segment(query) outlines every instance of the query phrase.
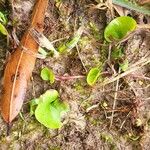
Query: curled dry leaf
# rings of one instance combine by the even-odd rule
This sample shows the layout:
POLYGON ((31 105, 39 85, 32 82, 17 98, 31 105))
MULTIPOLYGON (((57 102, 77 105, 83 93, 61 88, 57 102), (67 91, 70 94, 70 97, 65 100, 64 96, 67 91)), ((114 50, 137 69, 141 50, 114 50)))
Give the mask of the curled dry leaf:
POLYGON ((6 66, 4 73, 3 91, 1 99, 1 112, 2 116, 7 123, 10 123, 18 114, 22 106, 23 102, 26 92, 28 80, 30 79, 32 72, 34 68, 35 62, 36 59, 34 55, 30 55, 32 54, 30 53, 37 54, 39 46, 30 34, 29 31, 30 29, 34 28, 38 31, 41 32, 43 31, 43 27, 45 12, 48 5, 48 0, 38 0, 36 4, 34 9, 30 27, 24 35, 20 43, 20 45, 10 57, 6 66))

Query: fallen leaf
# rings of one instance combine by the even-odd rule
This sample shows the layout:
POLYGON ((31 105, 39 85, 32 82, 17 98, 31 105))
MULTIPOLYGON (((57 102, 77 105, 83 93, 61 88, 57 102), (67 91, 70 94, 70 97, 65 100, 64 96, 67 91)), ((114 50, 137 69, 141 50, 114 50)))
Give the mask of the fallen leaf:
POLYGON ((40 32, 44 31, 43 30, 44 16, 46 9, 48 5, 48 0, 38 0, 36 4, 34 9, 30 27, 24 35, 20 43, 20 45, 10 57, 7 64, 4 72, 3 91, 1 99, 1 112, 2 116, 7 123, 10 123, 17 116, 21 109, 26 92, 27 88, 27 84, 31 76, 32 72, 34 68, 36 58, 33 54, 37 54, 38 52, 39 45, 37 43, 30 34, 29 30, 33 28, 40 32))

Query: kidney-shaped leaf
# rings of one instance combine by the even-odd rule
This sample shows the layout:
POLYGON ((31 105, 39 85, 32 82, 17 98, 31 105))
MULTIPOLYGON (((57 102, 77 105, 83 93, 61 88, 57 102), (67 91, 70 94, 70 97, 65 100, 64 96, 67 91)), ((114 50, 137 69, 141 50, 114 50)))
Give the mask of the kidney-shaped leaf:
POLYGON ((35 116, 38 121, 45 126, 49 128, 55 129, 56 128, 60 128, 61 126, 60 114, 59 113, 56 108, 55 108, 49 104, 49 105, 45 103, 40 103, 36 109, 35 112, 35 116))
POLYGON ((97 68, 92 68, 89 72, 87 76, 87 83, 91 86, 93 86, 97 80, 100 75, 100 70, 97 68))
POLYGON ((41 78, 46 81, 50 81, 51 84, 54 83, 55 79, 55 76, 52 70, 46 67, 42 69, 41 74, 41 78))
POLYGON ((49 128, 56 129, 61 127, 62 126, 61 119, 61 114, 62 112, 66 112, 69 111, 69 105, 64 102, 62 102, 58 99, 58 95, 59 96, 57 91, 55 90, 50 90, 48 91, 44 94, 40 96, 38 105, 36 109, 35 110, 35 116, 38 121, 45 126, 49 128))
POLYGON ((68 103, 60 101, 58 98, 57 100, 56 100, 52 103, 53 107, 55 107, 60 113, 64 112, 68 112, 69 111, 69 107, 68 103))
POLYGON ((51 90, 47 90, 43 95, 41 95, 39 99, 40 99, 39 103, 40 105, 40 102, 46 103, 50 103, 56 100, 57 98, 58 100, 59 95, 57 91, 52 89, 51 90))
POLYGON ((135 30, 137 24, 135 20, 132 18, 128 16, 120 16, 122 17, 118 17, 113 20, 109 23, 105 29, 104 34, 105 39, 109 42, 120 40, 124 37, 130 32, 134 30, 135 30))

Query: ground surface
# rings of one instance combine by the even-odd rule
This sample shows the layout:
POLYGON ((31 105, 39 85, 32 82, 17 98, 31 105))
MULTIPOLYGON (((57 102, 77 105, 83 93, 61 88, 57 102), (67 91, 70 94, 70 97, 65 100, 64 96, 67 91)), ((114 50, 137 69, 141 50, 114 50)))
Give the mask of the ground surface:
MULTIPOLYGON (((127 76, 119 80, 119 86, 117 92, 117 102, 115 107, 115 111, 111 128, 110 127, 111 118, 116 86, 116 81, 106 86, 100 86, 102 81, 98 81, 96 85, 93 87, 88 86, 85 79, 79 79, 55 82, 53 85, 43 81, 40 77, 40 71, 42 67, 46 66, 52 69, 58 76, 68 75, 72 76, 77 75, 86 75, 91 68, 103 64, 103 72, 107 72, 111 76, 114 72, 113 62, 108 62, 109 45, 104 43, 103 33, 107 24, 112 18, 110 9, 107 8, 103 10, 97 9, 93 6, 98 5, 98 1, 90 0, 63 0, 62 3, 56 3, 52 0, 49 4, 49 7, 46 14, 44 35, 52 41, 59 39, 64 39, 54 43, 56 47, 63 42, 67 40, 66 37, 71 37, 77 30, 80 26, 80 24, 84 22, 85 29, 77 48, 72 49, 69 53, 65 54, 56 59, 57 58, 50 57, 43 60, 37 59, 36 65, 32 77, 33 77, 28 87, 28 91, 26 97, 22 110, 23 120, 19 115, 14 121, 9 136, 6 135, 7 126, 0 117, 0 149, 24 150, 25 149, 31 150, 35 149, 66 150, 126 150, 139 149, 150 150, 150 144, 150 81, 148 77, 150 77, 150 66, 147 65, 127 76), (54 89, 58 90, 61 96, 61 99, 67 101, 70 106, 70 111, 64 121, 64 126, 58 130, 51 130, 46 128, 36 121, 34 116, 30 118, 29 111, 29 106, 28 101, 35 97, 38 97, 48 89, 54 89), (137 123, 140 119, 141 125, 137 127, 137 123), (146 75, 147 79, 144 78, 146 75)), ((126 41, 122 43, 130 66, 134 64, 149 53, 150 47, 150 31, 146 29, 143 29, 133 35, 126 41)), ((34 2, 32 1, 23 0, 14 2, 15 11, 12 14, 10 10, 10 19, 15 18, 19 21, 16 27, 16 36, 20 39, 29 22, 32 9, 34 2)), ((11 46, 7 46, 5 40, 1 37, 0 56, 0 77, 2 81, 2 78, 7 55, 12 51, 11 46)), ((143 20, 149 23, 149 18, 138 13, 127 11, 127 13, 134 18, 139 24, 144 24, 143 20)), ((115 16, 119 16, 117 12, 115 10, 115 16)), ((10 20, 10 33, 12 32, 10 20)))

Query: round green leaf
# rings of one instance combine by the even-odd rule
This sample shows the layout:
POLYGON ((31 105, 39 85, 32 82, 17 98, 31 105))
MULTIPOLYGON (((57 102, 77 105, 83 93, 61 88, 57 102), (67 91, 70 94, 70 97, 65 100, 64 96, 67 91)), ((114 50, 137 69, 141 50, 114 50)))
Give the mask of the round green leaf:
POLYGON ((45 126, 49 128, 55 129, 60 128, 62 123, 61 122, 60 114, 58 110, 49 104, 49 105, 45 103, 40 103, 36 109, 35 112, 35 116, 38 121, 45 126))
POLYGON ((57 100, 59 95, 57 91, 55 90, 49 90, 44 93, 44 94, 40 96, 38 105, 35 111, 35 116, 38 121, 45 126, 49 128, 55 129, 56 128, 60 128, 61 126, 61 122, 60 113, 57 108, 53 107, 52 104, 53 101, 57 100))
POLYGON ((128 33, 134 30, 135 30, 137 24, 135 20, 132 18, 128 16, 120 16, 122 17, 118 17, 113 20, 109 23, 105 29, 104 34, 105 39, 109 42, 120 40, 125 37, 128 33))
POLYGON ((56 108, 60 113, 61 114, 63 112, 68 112, 69 111, 69 107, 68 103, 67 103, 63 101, 58 100, 60 99, 56 99, 52 104, 52 106, 56 108))
MULTIPOLYGON (((66 112, 69 111, 69 105, 66 103, 59 100, 59 95, 57 91, 55 90, 49 90, 47 91, 37 99, 36 100, 36 105, 39 105, 33 110, 32 108, 32 114, 35 114, 36 119, 42 124, 47 127, 52 129, 56 129, 61 127, 62 126, 61 119, 62 112, 66 112)), ((35 103, 35 101, 33 101, 33 106, 35 103)))
POLYGON ((100 75, 100 70, 97 68, 92 68, 89 72, 87 76, 87 83, 91 86, 93 86, 96 82, 98 78, 100 75))
POLYGON ((49 104, 57 99, 58 99, 59 95, 57 91, 52 89, 47 91, 42 95, 41 95, 39 99, 41 100, 41 102, 45 103, 49 103, 49 104))
POLYGON ((46 67, 42 69, 41 74, 41 78, 46 81, 50 80, 49 79, 49 69, 46 67))
POLYGON ((55 76, 52 70, 46 67, 42 69, 41 74, 41 78, 46 81, 50 81, 51 84, 54 83, 55 79, 55 76))

